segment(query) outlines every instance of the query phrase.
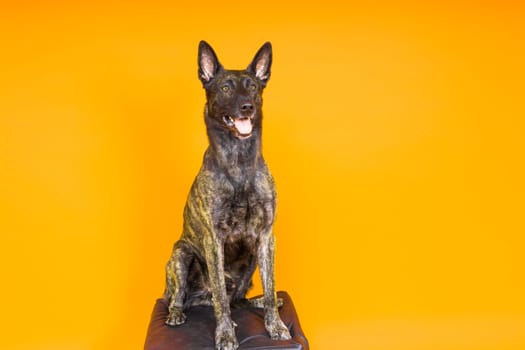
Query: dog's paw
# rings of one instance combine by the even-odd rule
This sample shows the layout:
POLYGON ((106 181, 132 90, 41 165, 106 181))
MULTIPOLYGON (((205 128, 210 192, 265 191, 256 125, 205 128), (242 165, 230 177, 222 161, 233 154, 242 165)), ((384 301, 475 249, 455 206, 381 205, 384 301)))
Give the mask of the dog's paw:
POLYGON ((234 327, 236 325, 233 322, 225 326, 217 327, 216 332, 215 340, 216 350, 236 350, 239 346, 235 333, 234 327))
POLYGON ((239 345, 234 332, 230 333, 222 333, 217 335, 216 338, 216 349, 219 350, 236 350, 239 346, 239 345))
POLYGON ((165 322, 167 326, 175 326, 183 324, 186 320, 186 316, 181 309, 176 308, 170 312, 165 322))
POLYGON ((283 323, 281 319, 277 318, 277 319, 270 323, 266 325, 266 328, 272 340, 287 340, 291 339, 291 336, 289 331, 285 324, 283 323))

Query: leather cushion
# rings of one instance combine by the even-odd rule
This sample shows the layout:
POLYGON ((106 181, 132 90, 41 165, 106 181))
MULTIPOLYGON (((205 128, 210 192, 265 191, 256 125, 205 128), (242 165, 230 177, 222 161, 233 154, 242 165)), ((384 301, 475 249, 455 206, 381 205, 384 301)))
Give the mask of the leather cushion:
MULTIPOLYGON (((145 350, 214 350, 215 319, 212 307, 194 307, 186 310, 187 321, 182 325, 174 327, 169 327, 164 323, 168 314, 168 302, 164 299, 158 299, 154 307, 145 343, 145 350)), ((237 324, 236 333, 239 344, 239 349, 251 349, 255 350, 270 349, 309 350, 308 342, 302 331, 292 300, 286 292, 277 292, 279 298, 283 299, 284 305, 279 309, 282 320, 288 327, 292 336, 292 340, 282 341, 271 340, 264 326, 264 314, 263 310, 250 307, 232 309, 232 319, 237 324)))

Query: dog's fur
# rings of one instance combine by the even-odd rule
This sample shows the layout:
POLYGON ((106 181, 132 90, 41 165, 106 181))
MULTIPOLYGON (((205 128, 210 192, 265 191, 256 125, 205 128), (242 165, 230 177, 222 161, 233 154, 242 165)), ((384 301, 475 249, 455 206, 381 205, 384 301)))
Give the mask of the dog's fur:
POLYGON ((265 308, 265 326, 272 339, 290 339, 289 331, 280 318, 274 283, 274 238, 272 230, 276 205, 276 194, 273 179, 261 154, 262 92, 269 78, 272 59, 272 48, 270 43, 264 43, 246 70, 224 70, 210 45, 201 40, 198 55, 199 77, 206 91, 205 120, 209 142, 201 168, 191 188, 184 211, 183 233, 179 241, 175 243, 171 257, 166 267, 166 284, 165 297, 169 302, 169 315, 165 323, 172 326, 185 323, 184 309, 197 305, 213 305, 216 321, 215 345, 217 349, 226 350, 236 349, 238 344, 230 314, 230 305, 247 304, 265 308), (262 299, 248 302, 245 297, 252 283, 252 276, 258 264, 265 294, 262 299))

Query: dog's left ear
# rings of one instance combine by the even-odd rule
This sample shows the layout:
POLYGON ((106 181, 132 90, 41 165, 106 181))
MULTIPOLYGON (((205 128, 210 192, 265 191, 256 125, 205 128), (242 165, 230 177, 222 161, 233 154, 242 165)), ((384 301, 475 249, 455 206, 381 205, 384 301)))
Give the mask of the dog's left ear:
POLYGON ((258 80, 265 86, 270 77, 270 70, 272 62, 272 47, 270 42, 266 42, 259 50, 255 56, 252 62, 248 67, 247 70, 255 75, 258 80))

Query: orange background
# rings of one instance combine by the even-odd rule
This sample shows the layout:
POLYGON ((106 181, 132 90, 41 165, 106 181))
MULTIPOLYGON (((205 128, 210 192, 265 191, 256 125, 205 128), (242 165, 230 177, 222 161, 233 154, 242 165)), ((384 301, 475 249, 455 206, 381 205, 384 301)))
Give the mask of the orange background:
POLYGON ((279 197, 277 224, 277 286, 292 295, 313 350, 344 349, 374 350, 415 349, 525 349, 525 330, 523 121, 524 117, 525 7, 520 1, 458 1, 290 2, 282 1, 246 2, 224 1, 167 1, 16 1, 0 4, 0 277, 0 349, 142 349, 152 305, 164 287, 164 265, 181 230, 182 207, 206 145, 203 116, 204 93, 197 78, 197 45, 200 38, 210 42, 227 68, 244 68, 264 41, 270 40, 274 47, 273 75, 265 94, 264 153, 277 181, 279 197))

